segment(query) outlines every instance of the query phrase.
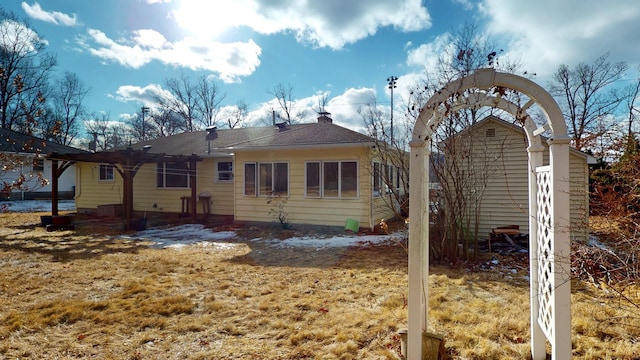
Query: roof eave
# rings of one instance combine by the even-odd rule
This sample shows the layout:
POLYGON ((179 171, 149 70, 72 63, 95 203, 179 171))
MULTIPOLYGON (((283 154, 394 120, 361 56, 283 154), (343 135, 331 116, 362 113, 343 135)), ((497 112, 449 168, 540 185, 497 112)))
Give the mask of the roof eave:
MULTIPOLYGON (((360 143, 350 143, 328 144, 295 145, 269 146, 234 146, 223 148, 230 151, 254 151, 277 150, 302 150, 306 149, 310 150, 317 149, 326 149, 349 148, 370 148, 376 146, 376 142, 364 142, 360 143)), ((215 149, 219 151, 223 149, 215 149)))

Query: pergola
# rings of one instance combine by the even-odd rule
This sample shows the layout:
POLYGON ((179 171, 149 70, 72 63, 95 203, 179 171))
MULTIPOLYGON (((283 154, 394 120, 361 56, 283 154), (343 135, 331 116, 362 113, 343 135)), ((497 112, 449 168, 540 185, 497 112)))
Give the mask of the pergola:
POLYGON ((127 148, 118 150, 89 153, 75 153, 65 154, 53 152, 48 155, 47 159, 52 161, 52 216, 58 216, 58 179, 70 165, 79 162, 101 163, 113 165, 122 178, 123 182, 123 203, 124 217, 127 228, 133 218, 133 180, 139 169, 146 163, 169 162, 185 162, 189 164, 188 170, 189 174, 191 194, 190 209, 191 217, 195 222, 196 214, 197 195, 196 186, 196 163, 203 159, 195 154, 189 155, 171 155, 150 153, 148 148, 137 150, 127 148))

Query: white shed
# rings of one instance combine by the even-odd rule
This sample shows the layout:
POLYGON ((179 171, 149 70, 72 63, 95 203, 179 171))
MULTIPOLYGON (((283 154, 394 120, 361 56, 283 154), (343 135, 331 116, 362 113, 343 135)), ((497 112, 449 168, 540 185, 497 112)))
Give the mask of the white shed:
MULTIPOLYGON (((528 208, 528 159, 526 134, 521 127, 493 116, 489 116, 463 131, 461 139, 468 147, 455 158, 464 158, 459 164, 470 178, 468 183, 472 183, 471 189, 478 194, 478 239, 486 239, 494 228, 502 226, 518 225, 522 233, 529 233, 528 208)), ((588 187, 589 171, 588 164, 596 162, 594 157, 575 149, 570 148, 570 191, 570 207, 571 241, 586 241, 588 237, 589 192, 588 187)), ((544 163, 549 165, 548 151, 544 151, 544 163)), ((450 156, 444 155, 449 160, 450 156)), ((476 214, 472 211, 472 217, 476 214)))

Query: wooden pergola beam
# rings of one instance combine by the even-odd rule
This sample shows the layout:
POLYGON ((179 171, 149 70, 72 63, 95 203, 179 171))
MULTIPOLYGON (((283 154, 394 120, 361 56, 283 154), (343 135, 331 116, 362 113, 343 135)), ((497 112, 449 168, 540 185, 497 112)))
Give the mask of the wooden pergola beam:
POLYGON ((194 154, 188 156, 182 155, 172 155, 149 153, 149 149, 135 150, 131 148, 120 150, 92 153, 75 153, 69 154, 51 153, 46 157, 52 161, 53 170, 52 189, 52 216, 58 215, 58 178, 71 164, 79 162, 101 163, 112 164, 117 170, 123 180, 123 199, 124 217, 128 228, 133 217, 133 200, 134 196, 133 189, 133 184, 134 178, 138 170, 146 163, 161 162, 189 162, 189 173, 191 192, 191 208, 192 220, 196 220, 196 202, 197 198, 196 179, 196 164, 203 159, 194 154), (58 161, 64 161, 62 166, 58 168, 58 161))

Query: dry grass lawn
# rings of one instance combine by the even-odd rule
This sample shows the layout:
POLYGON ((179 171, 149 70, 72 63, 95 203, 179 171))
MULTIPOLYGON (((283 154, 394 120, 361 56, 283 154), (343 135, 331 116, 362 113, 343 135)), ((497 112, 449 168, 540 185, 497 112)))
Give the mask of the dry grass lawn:
MULTIPOLYGON (((407 256, 401 244, 322 249, 281 249, 262 241, 236 240, 233 246, 193 245, 181 248, 156 249, 139 242, 116 239, 117 230, 105 224, 91 223, 80 225, 73 231, 48 232, 37 226, 40 214, 0 214, 0 358, 69 359, 85 358, 108 359, 398 359, 400 351, 399 328, 407 325, 407 256)), ((434 266, 431 271, 429 301, 432 331, 444 335, 448 354, 455 359, 525 359, 529 357, 529 302, 526 258, 498 258, 500 263, 475 269, 434 266)), ((598 288, 576 281, 573 287, 573 346, 575 359, 635 359, 640 353, 640 287, 630 284, 623 289, 628 301, 607 287, 598 288)))

